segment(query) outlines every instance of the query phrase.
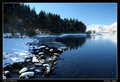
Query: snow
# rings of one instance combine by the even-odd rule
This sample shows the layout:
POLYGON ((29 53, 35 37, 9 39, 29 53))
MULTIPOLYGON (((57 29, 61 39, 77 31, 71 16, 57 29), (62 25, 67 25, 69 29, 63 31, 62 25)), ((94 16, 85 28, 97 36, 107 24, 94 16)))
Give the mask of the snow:
POLYGON ((20 77, 20 78, 23 77, 26 79, 29 79, 29 77, 34 76, 34 72, 25 72, 21 74, 20 77))
POLYGON ((41 66, 41 64, 39 63, 35 63, 36 66, 41 66))
POLYGON ((117 32, 117 22, 114 23, 110 25, 97 24, 93 24, 89 26, 88 26, 86 31, 92 31, 93 33, 94 29, 96 33, 110 32, 117 32))
POLYGON ((45 34, 47 35, 42 34, 35 36, 39 38, 46 37, 60 37, 73 36, 86 36, 86 34, 84 33, 60 33, 62 34, 55 35, 45 34))
POLYGON ((9 71, 5 71, 5 74, 9 73, 9 71))
POLYGON ((44 52, 40 52, 38 53, 39 55, 44 54, 44 52))
POLYGON ((50 67, 46 67, 46 73, 48 74, 50 71, 50 67))
POLYGON ((24 72, 28 71, 28 69, 29 68, 25 67, 19 71, 20 74, 24 72))
POLYGON ((45 61, 44 59, 40 59, 40 63, 42 64, 46 62, 45 61))
POLYGON ((29 70, 34 70, 36 68, 34 67, 30 67, 29 70))
POLYGON ((60 51, 62 51, 62 49, 60 48, 57 49, 60 51))
POLYGON ((45 48, 47 46, 42 45, 44 46, 40 46, 39 48, 45 48))
POLYGON ((40 73, 41 71, 42 70, 36 69, 35 68, 35 72, 40 73))
POLYGON ((51 49, 48 51, 52 52, 55 50, 51 49))
POLYGON ((50 65, 48 64, 43 64, 44 67, 47 67, 45 66, 50 67, 50 65))
POLYGON ((12 65, 14 63, 20 62, 24 62, 25 58, 31 56, 29 52, 28 53, 29 46, 26 45, 28 41, 29 42, 32 42, 33 40, 34 39, 26 38, 21 38, 23 39, 17 38, 10 38, 12 39, 8 38, 3 38, 3 67, 6 67, 8 65, 12 65))
POLYGON ((35 57, 33 57, 32 60, 32 62, 39 62, 39 60, 35 57))
POLYGON ((3 73, 3 79, 6 79, 6 75, 5 77, 3 73))
POLYGON ((50 65, 48 64, 43 64, 44 67, 46 67, 46 73, 48 74, 50 71, 50 65))

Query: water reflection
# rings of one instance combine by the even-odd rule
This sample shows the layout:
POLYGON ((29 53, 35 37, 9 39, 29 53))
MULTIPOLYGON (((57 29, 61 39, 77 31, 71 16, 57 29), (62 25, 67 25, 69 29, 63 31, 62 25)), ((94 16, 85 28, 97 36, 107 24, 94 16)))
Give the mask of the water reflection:
POLYGON ((61 43, 66 45, 70 50, 72 50, 79 49, 77 48, 83 46, 84 42, 85 44, 86 38, 87 37, 61 37, 56 39, 57 42, 61 42, 61 43))
POLYGON ((91 36, 91 39, 94 40, 101 40, 99 39, 104 40, 108 40, 116 44, 117 44, 117 32, 113 32, 115 33, 104 33, 101 35, 91 36))

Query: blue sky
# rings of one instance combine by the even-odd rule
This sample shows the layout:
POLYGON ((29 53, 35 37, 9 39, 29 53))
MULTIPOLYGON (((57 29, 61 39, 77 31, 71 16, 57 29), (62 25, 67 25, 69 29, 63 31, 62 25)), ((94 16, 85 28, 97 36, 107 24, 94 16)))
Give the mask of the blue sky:
POLYGON ((78 19, 78 20, 83 22, 83 24, 84 22, 86 26, 88 26, 92 24, 102 24, 109 25, 117 21, 117 3, 24 3, 28 5, 29 5, 31 9, 32 9, 34 6, 37 13, 38 14, 41 10, 45 10, 43 11, 52 13, 56 14, 58 14, 62 17, 60 18, 73 18, 78 19))

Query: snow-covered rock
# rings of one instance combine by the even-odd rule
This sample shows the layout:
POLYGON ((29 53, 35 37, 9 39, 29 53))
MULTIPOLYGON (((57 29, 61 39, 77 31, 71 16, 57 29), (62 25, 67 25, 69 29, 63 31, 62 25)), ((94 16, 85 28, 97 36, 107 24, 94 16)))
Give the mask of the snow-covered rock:
POLYGON ((43 68, 45 69, 45 74, 49 74, 50 72, 50 65, 48 64, 43 64, 43 68))
POLYGON ((38 63, 40 61, 35 57, 33 57, 32 60, 33 63, 38 63))
POLYGON ((10 76, 10 72, 9 71, 5 71, 4 74, 7 78, 8 77, 10 76))
POLYGON ((35 63, 35 66, 41 67, 39 66, 43 65, 39 63, 35 63))
POLYGON ((28 71, 28 69, 29 68, 25 67, 19 71, 20 74, 24 72, 28 71))
POLYGON ((41 59, 38 61, 42 64, 45 63, 45 59, 41 59))
POLYGON ((40 55, 44 54, 44 52, 39 52, 38 55, 40 55))
POLYGON ((35 73, 33 72, 26 72, 22 73, 19 77, 19 78, 23 78, 28 79, 31 77, 33 77, 35 73))
POLYGON ((34 67, 30 67, 29 70, 32 71, 36 68, 34 67))
POLYGON ((48 51, 52 52, 55 50, 51 49, 48 51))
POLYGON ((35 69, 35 73, 41 73, 41 70, 37 69, 35 69))
POLYGON ((62 49, 60 48, 57 49, 60 51, 62 51, 62 49))
POLYGON ((43 45, 38 48, 45 48, 47 46, 43 45))

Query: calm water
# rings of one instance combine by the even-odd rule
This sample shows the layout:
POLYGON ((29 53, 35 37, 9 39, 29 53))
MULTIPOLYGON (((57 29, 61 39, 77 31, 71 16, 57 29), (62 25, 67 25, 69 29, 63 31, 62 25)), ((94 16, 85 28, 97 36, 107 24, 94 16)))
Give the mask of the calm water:
MULTIPOLYGON (((44 43, 48 45, 49 46, 63 47, 67 47, 67 48, 60 56, 61 59, 59 60, 57 60, 57 62, 54 67, 56 68, 54 71, 55 74, 52 74, 47 77, 50 78, 86 78, 116 78, 117 74, 117 38, 117 33, 111 34, 105 33, 107 34, 99 35, 95 35, 84 37, 86 36, 75 36, 57 37, 52 37, 38 38, 40 44, 44 43)), ((18 75, 13 72, 11 78, 19 78, 19 75, 18 75)), ((41 75, 39 75, 35 77, 37 78, 41 78, 41 75)))
POLYGON ((51 75, 50 78, 116 78, 116 74, 117 68, 116 69, 117 63, 117 35, 116 33, 114 34, 108 34, 100 35, 85 37, 75 36, 63 37, 55 39, 55 41, 60 42, 69 48, 60 55, 60 56, 62 59, 57 61, 55 73, 56 73, 55 75, 51 75))

